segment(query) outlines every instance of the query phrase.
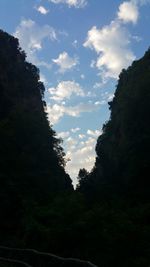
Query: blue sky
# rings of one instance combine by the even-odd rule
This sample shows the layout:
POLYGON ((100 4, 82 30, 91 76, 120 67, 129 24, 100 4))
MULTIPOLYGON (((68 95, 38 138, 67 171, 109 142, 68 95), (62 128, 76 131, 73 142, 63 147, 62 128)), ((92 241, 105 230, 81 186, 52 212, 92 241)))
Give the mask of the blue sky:
POLYGON ((61 137, 65 140, 63 144, 68 162, 66 168, 75 183, 79 169, 85 167, 88 171, 93 167, 95 158, 95 146, 97 137, 102 133, 102 126, 109 118, 109 112, 107 102, 112 100, 114 92, 116 87, 118 76, 121 70, 131 65, 132 61, 141 57, 148 48, 150 44, 150 0, 131 0, 127 1, 113 0, 4 0, 0 0, 0 28, 19 38, 20 44, 27 55, 27 60, 33 63, 40 69, 41 79, 44 83, 46 88, 45 97, 47 104, 47 111, 50 122, 60 138, 61 137))

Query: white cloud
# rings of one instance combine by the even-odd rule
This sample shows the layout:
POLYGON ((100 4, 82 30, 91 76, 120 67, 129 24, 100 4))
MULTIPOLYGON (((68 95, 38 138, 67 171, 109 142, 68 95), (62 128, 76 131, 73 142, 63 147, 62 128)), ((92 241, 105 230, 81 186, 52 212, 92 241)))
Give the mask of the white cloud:
POLYGON ((150 0, 130 0, 120 3, 116 18, 109 24, 99 29, 94 25, 88 32, 86 41, 83 45, 93 50, 97 53, 97 61, 92 60, 91 67, 97 67, 101 71, 100 74, 103 83, 107 83, 109 78, 114 78, 116 79, 123 68, 127 68, 132 62, 136 58, 130 47, 131 40, 133 40, 131 35, 124 26, 128 23, 136 24, 138 20, 139 16, 139 7, 146 4, 150 4, 150 0))
POLYGON ((56 105, 51 105, 47 104, 46 111, 48 115, 48 118, 51 124, 53 125, 59 122, 60 118, 64 116, 65 112, 65 107, 63 105, 59 105, 55 104, 56 105))
POLYGON ((91 98, 98 96, 92 91, 88 91, 87 93, 87 97, 91 97, 89 98, 93 97, 91 98))
POLYGON ((46 84, 47 86, 48 82, 44 74, 40 73, 40 80, 45 86, 46 84))
MULTIPOLYGON (((96 61, 94 60, 92 60, 90 66, 91 68, 95 68, 96 66, 96 61)), ((85 46, 86 46, 86 45, 85 44, 85 46)))
POLYGON ((69 70, 76 66, 78 64, 78 60, 77 57, 72 58, 72 57, 69 56, 67 52, 64 51, 64 52, 59 55, 57 59, 52 59, 53 62, 58 65, 60 69, 58 70, 62 73, 64 73, 64 72, 69 70))
POLYGON ((90 137, 83 134, 82 134, 77 138, 71 139, 71 143, 65 143, 66 154, 66 158, 67 158, 71 159, 67 162, 66 169, 66 170, 70 175, 73 180, 74 185, 76 185, 77 181, 77 179, 76 179, 80 168, 85 168, 89 171, 93 168, 95 160, 95 150, 96 138, 94 137, 90 137), (81 141, 84 137, 85 141, 81 141), (79 137, 82 136, 82 138, 79 137))
POLYGON ((77 176, 80 168, 85 168, 89 171, 93 168, 95 160, 96 155, 95 152, 95 145, 97 141, 97 137, 101 134, 102 134, 102 131, 93 129, 88 129, 86 134, 84 133, 79 134, 75 136, 71 136, 72 133, 75 133, 82 129, 78 128, 74 128, 69 131, 59 133, 58 136, 64 139, 63 142, 67 160, 66 170, 70 175, 73 180, 73 183, 76 187, 77 181, 77 176))
POLYGON ((84 139, 86 136, 83 134, 79 134, 79 139, 84 139))
POLYGON ((77 143, 77 140, 74 138, 70 136, 71 137, 68 137, 65 141, 67 145, 67 147, 71 148, 69 149, 74 149, 74 147, 77 143))
POLYGON ((104 84, 101 82, 96 82, 93 86, 94 90, 95 89, 101 88, 100 89, 102 88, 104 84))
POLYGON ((139 15, 138 8, 136 4, 130 1, 125 1, 127 2, 123 2, 119 7, 118 16, 118 18, 121 20, 125 23, 131 22, 135 24, 137 22, 139 15))
POLYGON ((85 75, 83 74, 82 73, 80 77, 82 78, 80 79, 85 79, 85 75))
POLYGON ((55 30, 51 27, 48 25, 40 26, 33 21, 34 20, 26 19, 28 20, 23 19, 18 27, 17 27, 15 32, 14 35, 19 39, 20 45, 27 55, 27 60, 32 63, 39 66, 43 66, 49 68, 52 66, 49 63, 42 61, 39 60, 37 56, 36 52, 42 49, 43 40, 47 38, 52 41, 53 41, 57 40, 57 36, 55 30))
POLYGON ((81 103, 75 106, 67 106, 55 104, 53 105, 47 105, 47 107, 46 112, 48 113, 48 117, 51 124, 55 124, 59 122, 60 118, 61 118, 65 115, 66 115, 74 117, 79 117, 81 113, 90 112, 98 110, 100 105, 97 105, 93 103, 81 103))
POLYGON ((111 102, 114 97, 114 94, 107 91, 101 94, 102 99, 101 103, 101 105, 103 101, 103 104, 107 104, 110 100, 111 102))
POLYGON ((56 101, 61 101, 65 99, 70 99, 71 95, 74 94, 78 96, 84 96, 84 92, 80 85, 77 83, 73 81, 61 81, 57 86, 56 88, 52 87, 48 89, 48 93, 49 92, 51 96, 50 98, 56 101))
POLYGON ((72 133, 76 133, 76 132, 80 131, 80 128, 78 127, 76 128, 72 128, 71 131, 72 133))
POLYGON ((59 138, 63 138, 61 139, 67 138, 70 134, 70 132, 68 131, 64 132, 60 132, 57 134, 59 138))
POLYGON ((101 104, 101 101, 97 101, 96 100, 95 105, 97 105, 101 104))
POLYGON ((78 46, 78 41, 76 40, 74 40, 72 44, 74 48, 77 48, 78 46))
POLYGON ((98 130, 92 130, 88 129, 87 132, 88 135, 95 137, 97 137, 102 134, 102 131, 98 130))
POLYGON ((50 0, 48 1, 56 4, 62 4, 60 3, 65 4, 66 4, 70 7, 81 8, 85 7, 87 3, 87 0, 50 0))
POLYGON ((40 7, 36 7, 36 10, 42 14, 43 15, 45 15, 50 11, 43 6, 38 6, 40 7))
POLYGON ((84 44, 84 46, 96 51, 96 52, 98 56, 96 64, 97 68, 102 71, 102 75, 104 80, 108 78, 117 78, 120 72, 123 68, 127 68, 135 58, 134 53, 130 50, 129 46, 130 42, 130 36, 129 34, 123 26, 117 21, 112 21, 109 25, 105 26, 101 29, 97 29, 96 25, 90 30, 89 30, 86 41, 84 44))
POLYGON ((131 37, 133 38, 132 39, 136 41, 137 42, 138 42, 142 41, 142 37, 135 35, 131 37))

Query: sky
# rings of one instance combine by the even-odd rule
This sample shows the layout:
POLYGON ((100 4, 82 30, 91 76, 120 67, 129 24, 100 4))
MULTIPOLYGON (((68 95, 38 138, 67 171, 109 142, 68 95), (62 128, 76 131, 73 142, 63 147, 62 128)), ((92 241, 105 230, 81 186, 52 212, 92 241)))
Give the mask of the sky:
POLYGON ((58 137, 64 140, 62 145, 65 151, 67 161, 66 170, 70 175, 75 185, 77 181, 77 176, 80 168, 86 168, 89 172, 94 165, 95 159, 95 147, 97 138, 102 132, 102 126, 109 118, 110 114, 108 106, 108 102, 112 100, 117 83, 118 76, 122 69, 126 69, 135 60, 141 58, 150 45, 150 0, 131 0, 127 1, 113 0, 0 0, 0 28, 18 38, 22 48, 26 53, 28 61, 36 65, 40 70, 40 78, 45 86, 45 98, 47 105, 46 111, 51 125, 57 133, 58 137))

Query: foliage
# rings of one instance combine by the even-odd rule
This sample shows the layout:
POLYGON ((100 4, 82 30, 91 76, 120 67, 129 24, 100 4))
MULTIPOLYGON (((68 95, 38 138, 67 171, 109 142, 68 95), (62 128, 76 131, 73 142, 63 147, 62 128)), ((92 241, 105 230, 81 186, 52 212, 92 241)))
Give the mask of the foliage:
POLYGON ((39 250, 49 252, 66 257, 75 257, 85 260, 89 260, 99 266, 116 266, 147 267, 150 260, 150 207, 150 203, 145 202, 141 203, 136 201, 131 204, 131 198, 125 199, 123 198, 111 200, 105 200, 94 203, 96 204, 89 205, 81 193, 74 192, 68 195, 62 195, 54 199, 54 201, 45 206, 35 206, 31 208, 29 219, 25 214, 24 228, 23 235, 21 239, 23 247, 41 249, 39 250))
POLYGON ((149 106, 150 98, 150 75, 149 77, 150 69, 150 50, 148 50, 142 59, 135 61, 127 70, 123 70, 120 75, 114 98, 112 102, 109 102, 111 113, 109 121, 103 126, 103 134, 97 139, 96 152, 97 154, 96 163, 92 171, 88 176, 87 183, 82 187, 86 187, 92 190, 96 190, 101 187, 112 187, 116 190, 124 191, 125 190, 146 190, 150 185, 149 175, 150 153, 150 127, 149 123, 150 111, 150 104, 149 106))
POLYGON ((6 229, 10 232, 14 231, 18 231, 22 214, 26 204, 30 205, 30 202, 45 202, 57 193, 66 190, 72 190, 71 180, 68 174, 65 173, 64 168, 65 163, 64 158, 64 152, 61 146, 61 140, 58 139, 54 130, 49 125, 45 111, 45 103, 43 99, 45 89, 42 83, 40 82, 39 71, 36 67, 25 60, 25 53, 19 48, 18 40, 4 32, 0 30, 0 181, 1 185, 0 190, 0 202, 1 218, 3 218, 0 223, 1 229, 6 229), (8 219, 11 218, 11 226, 8 219))

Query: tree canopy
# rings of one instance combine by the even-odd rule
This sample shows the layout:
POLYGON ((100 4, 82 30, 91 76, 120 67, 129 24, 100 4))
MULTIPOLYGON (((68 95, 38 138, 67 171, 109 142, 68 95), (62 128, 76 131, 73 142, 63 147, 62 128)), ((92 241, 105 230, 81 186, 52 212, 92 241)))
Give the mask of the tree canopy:
POLYGON ((92 171, 88 176, 85 183, 81 186, 83 191, 87 186, 89 191, 96 190, 104 185, 104 184, 109 186, 113 185, 120 186, 120 188, 132 187, 134 190, 142 187, 146 189, 150 186, 149 172, 150 158, 150 127, 149 123, 150 113, 150 60, 150 48, 141 59, 133 62, 133 64, 126 70, 122 70, 119 79, 114 98, 109 104, 111 113, 109 121, 103 126, 103 134, 98 138, 96 146, 96 152, 97 156, 95 165, 92 171))
POLYGON ((35 66, 27 62, 25 54, 20 47, 17 39, 0 30, 0 184, 0 199, 1 211, 8 214, 8 210, 12 213, 18 210, 23 203, 30 200, 40 202, 59 192, 72 189, 71 179, 64 169, 65 162, 64 157, 64 152, 61 146, 61 140, 57 138, 56 134, 50 125, 47 118, 45 102, 44 101, 44 85, 40 80, 39 71, 35 66))

